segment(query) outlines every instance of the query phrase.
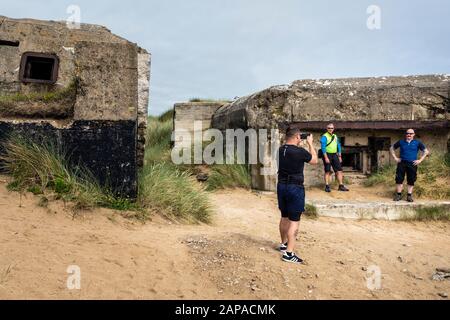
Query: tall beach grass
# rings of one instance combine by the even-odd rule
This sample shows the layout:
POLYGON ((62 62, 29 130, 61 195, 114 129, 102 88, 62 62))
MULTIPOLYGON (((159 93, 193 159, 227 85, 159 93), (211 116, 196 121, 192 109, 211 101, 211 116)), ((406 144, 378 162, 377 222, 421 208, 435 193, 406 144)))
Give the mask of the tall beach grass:
POLYGON ((122 199, 113 194, 108 188, 101 186, 89 171, 82 166, 69 163, 70 158, 63 148, 52 142, 38 142, 27 137, 17 135, 13 135, 6 141, 2 145, 4 152, 0 157, 1 165, 3 170, 11 175, 12 179, 8 186, 9 189, 21 192, 28 191, 38 194, 44 194, 48 191, 52 192, 60 199, 74 202, 77 209, 89 209, 97 206, 101 206, 119 209, 128 209, 134 206, 129 199, 122 199))
POLYGON ((212 212, 208 197, 202 186, 198 184, 188 171, 182 171, 169 163, 161 162, 147 165, 142 170, 139 180, 139 194, 138 201, 140 206, 144 208, 156 210, 167 217, 190 223, 205 222, 210 222, 212 212))
POLYGON ((138 203, 140 207, 157 211, 166 217, 190 223, 205 222, 210 222, 212 211, 209 200, 208 195, 202 186, 196 181, 188 167, 182 166, 176 166, 171 160, 171 137, 173 129, 172 111, 170 110, 157 117, 149 117, 146 139, 145 164, 139 175, 139 186, 138 203))

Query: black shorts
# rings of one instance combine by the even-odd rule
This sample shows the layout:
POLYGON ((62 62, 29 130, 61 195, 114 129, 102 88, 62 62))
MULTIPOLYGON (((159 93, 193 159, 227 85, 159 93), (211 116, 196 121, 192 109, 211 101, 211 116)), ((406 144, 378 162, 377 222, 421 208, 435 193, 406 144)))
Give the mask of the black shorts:
POLYGON ((299 221, 302 213, 305 211, 305 192, 304 187, 300 185, 292 184, 278 183, 277 188, 278 205, 281 212, 281 216, 285 218, 289 218, 290 221, 299 221))
POLYGON ((332 167, 334 172, 343 171, 341 163, 337 154, 338 153, 327 153, 328 158, 330 161, 330 163, 326 163, 325 161, 325 157, 322 158, 324 165, 325 172, 331 172, 331 169, 332 167))
POLYGON ((411 186, 414 186, 414 184, 417 178, 417 166, 413 165, 413 162, 402 161, 397 165, 395 181, 396 179, 396 184, 403 184, 404 179, 406 173, 407 180, 407 184, 411 186))

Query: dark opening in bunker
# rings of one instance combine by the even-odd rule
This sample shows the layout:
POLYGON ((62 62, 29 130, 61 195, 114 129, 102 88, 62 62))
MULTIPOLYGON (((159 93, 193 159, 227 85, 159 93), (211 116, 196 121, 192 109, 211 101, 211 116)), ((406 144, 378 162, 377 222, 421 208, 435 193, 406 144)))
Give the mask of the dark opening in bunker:
POLYGON ((371 163, 371 169, 374 173, 375 172, 379 169, 380 165, 378 162, 379 162, 379 156, 381 151, 389 151, 391 143, 391 141, 390 137, 369 137, 369 151, 371 163))
POLYGON ((21 62, 20 71, 20 81, 27 83, 41 83, 52 84, 56 82, 58 74, 59 60, 56 55, 48 54, 27 52, 23 54, 21 62))
POLYGON ((342 166, 344 171, 362 171, 362 164, 363 148, 357 147, 344 147, 342 153, 342 166))
POLYGON ((20 41, 16 41, 2 40, 0 38, 0 46, 7 46, 18 47, 20 43, 18 42, 20 41))

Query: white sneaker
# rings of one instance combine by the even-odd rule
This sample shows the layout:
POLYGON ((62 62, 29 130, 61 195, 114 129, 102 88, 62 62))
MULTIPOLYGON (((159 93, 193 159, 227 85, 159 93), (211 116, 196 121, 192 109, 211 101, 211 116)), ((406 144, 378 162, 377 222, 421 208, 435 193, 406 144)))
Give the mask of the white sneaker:
POLYGON ((303 260, 294 253, 293 254, 292 252, 290 256, 287 252, 283 254, 282 259, 283 261, 293 263, 302 264, 303 262, 303 260))

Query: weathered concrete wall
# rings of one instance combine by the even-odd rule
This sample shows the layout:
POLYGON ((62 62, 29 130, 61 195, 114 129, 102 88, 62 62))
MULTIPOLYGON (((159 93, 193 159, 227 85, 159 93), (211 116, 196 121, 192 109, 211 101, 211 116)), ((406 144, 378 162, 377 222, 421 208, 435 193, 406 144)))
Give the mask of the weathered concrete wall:
POLYGON ((138 93, 137 50, 135 45, 131 44, 79 42, 75 46, 77 69, 76 76, 80 78, 83 94, 78 96, 74 109, 74 119, 77 120, 83 119, 88 120, 137 120, 138 93))
MULTIPOLYGON (((180 131, 180 130, 184 130, 192 136, 190 137, 194 137, 194 122, 198 121, 201 122, 201 131, 205 131, 211 127, 211 122, 213 115, 217 109, 221 107, 225 103, 219 102, 187 102, 185 103, 176 103, 174 106, 174 129, 176 137, 180 131)), ((175 145, 180 141, 174 140, 175 145)))
POLYGON ((80 29, 69 29, 64 22, 44 21, 28 19, 11 19, 0 15, 0 41, 16 42, 18 46, 0 45, 0 125, 5 131, 26 127, 52 136, 55 131, 61 136, 73 135, 74 139, 66 138, 59 141, 70 144, 66 148, 84 150, 88 154, 76 153, 94 172, 103 182, 106 175, 104 171, 121 166, 123 170, 111 169, 115 181, 120 181, 124 184, 121 188, 129 195, 136 194, 136 173, 130 174, 127 168, 134 170, 143 165, 150 73, 150 56, 146 51, 135 44, 113 34, 107 29, 98 25, 81 24, 80 29), (57 83, 53 84, 23 83, 19 78, 21 56, 26 52, 35 52, 57 55, 59 62, 57 83), (96 151, 99 159, 97 163, 103 167, 93 165, 96 151), (92 144, 89 151, 82 143, 92 144), (127 159, 118 161, 117 156, 127 159), (106 133, 115 136, 107 138, 106 133))
POLYGON ((138 54, 138 98, 137 121, 137 152, 138 166, 141 167, 144 165, 144 159, 146 136, 146 132, 148 117, 149 90, 150 72, 150 55, 144 51, 140 51, 138 54))
POLYGON ((237 100, 220 108, 213 117, 213 127, 220 129, 225 128, 245 127, 258 128, 277 128, 282 122, 311 121, 337 121, 341 120, 354 121, 370 121, 389 120, 393 121, 408 120, 449 120, 448 107, 450 76, 446 75, 424 76, 365 78, 312 80, 295 81, 290 86, 275 86, 237 100))

